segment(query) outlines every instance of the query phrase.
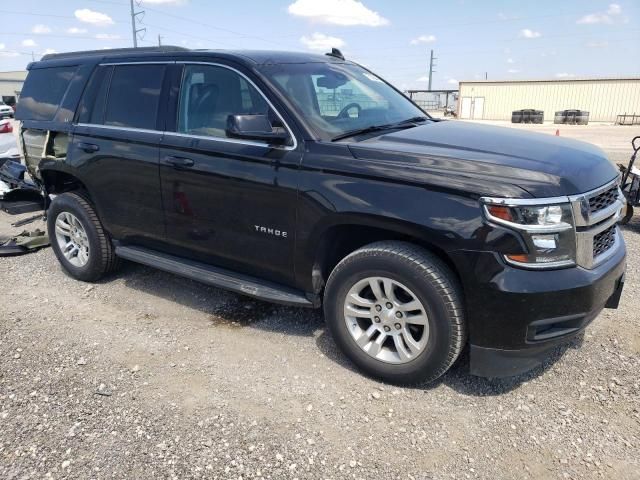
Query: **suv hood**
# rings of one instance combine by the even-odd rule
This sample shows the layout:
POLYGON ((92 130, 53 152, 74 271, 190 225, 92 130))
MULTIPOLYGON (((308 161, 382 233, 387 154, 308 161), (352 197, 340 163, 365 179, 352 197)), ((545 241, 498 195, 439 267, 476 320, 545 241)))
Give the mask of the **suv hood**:
POLYGON ((477 180, 484 185, 491 180, 516 185, 534 197, 551 197, 578 194, 594 189, 612 180, 618 175, 618 171, 600 148, 587 143, 546 134, 535 133, 509 128, 482 125, 461 121, 438 121, 380 136, 348 145, 352 152, 357 158, 396 164, 400 167, 437 174, 455 175, 477 180))

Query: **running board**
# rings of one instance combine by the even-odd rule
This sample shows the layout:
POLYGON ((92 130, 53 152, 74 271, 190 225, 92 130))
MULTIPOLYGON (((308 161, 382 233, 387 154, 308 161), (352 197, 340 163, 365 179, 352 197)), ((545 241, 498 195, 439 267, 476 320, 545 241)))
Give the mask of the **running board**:
POLYGON ((270 302, 303 307, 315 307, 314 303, 304 296, 302 292, 277 284, 191 260, 182 258, 140 247, 117 245, 115 251, 116 255, 122 258, 195 280, 213 286, 236 292, 270 302))

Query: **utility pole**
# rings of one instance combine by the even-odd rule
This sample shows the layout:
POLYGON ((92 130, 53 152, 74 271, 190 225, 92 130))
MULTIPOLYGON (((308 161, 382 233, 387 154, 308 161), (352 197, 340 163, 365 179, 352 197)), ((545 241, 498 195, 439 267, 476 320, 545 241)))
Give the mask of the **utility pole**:
POLYGON ((434 60, 438 60, 437 59, 434 55, 434 51, 430 49, 430 60, 429 67, 428 86, 428 90, 431 91, 432 89, 432 75, 435 71, 434 69, 435 65, 434 60))
POLYGON ((134 48, 137 48, 137 37, 138 33, 146 31, 146 28, 137 29, 136 21, 139 15, 144 16, 144 11, 140 11, 136 12, 134 6, 134 0, 130 0, 130 10, 132 30, 133 44, 134 48))
POLYGON ((162 46, 161 41, 162 36, 159 33, 158 36, 158 46, 160 47, 162 46))

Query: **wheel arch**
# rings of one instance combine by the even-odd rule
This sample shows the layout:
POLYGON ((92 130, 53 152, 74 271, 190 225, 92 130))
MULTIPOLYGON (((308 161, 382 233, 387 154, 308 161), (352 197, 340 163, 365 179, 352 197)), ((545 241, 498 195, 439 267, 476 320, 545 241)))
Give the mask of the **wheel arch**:
POLYGON ((41 169, 40 174, 46 193, 57 194, 78 190, 82 190, 88 194, 88 190, 84 182, 76 176, 70 173, 61 170, 53 169, 41 169))
POLYGON ((442 245, 443 239, 434 234, 424 227, 405 222, 376 218, 358 220, 345 218, 327 225, 320 232, 314 233, 311 237, 317 239, 310 248, 311 268, 307 265, 303 274, 308 279, 310 274, 314 293, 321 292, 331 272, 340 261, 348 255, 358 249, 375 242, 386 240, 392 240, 408 242, 419 246, 433 253, 445 263, 460 281, 460 275, 454 263, 442 245))

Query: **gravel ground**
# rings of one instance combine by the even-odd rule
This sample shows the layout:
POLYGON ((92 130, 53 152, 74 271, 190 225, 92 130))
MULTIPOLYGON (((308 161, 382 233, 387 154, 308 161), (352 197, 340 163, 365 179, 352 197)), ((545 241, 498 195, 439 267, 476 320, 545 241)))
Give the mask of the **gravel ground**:
MULTIPOLYGON (((640 217, 623 230, 629 252, 627 281, 620 309, 604 311, 579 339, 557 349, 544 366, 524 376, 495 382, 470 376, 464 358, 436 385, 401 389, 379 383, 360 375, 335 347, 318 312, 266 304, 134 264, 126 264, 119 273, 94 286, 72 280, 61 271, 50 248, 22 257, 0 259, 0 478, 148 478, 395 479, 640 478, 640 217)), ((0 213, 0 234, 8 232, 12 217, 0 213)))

